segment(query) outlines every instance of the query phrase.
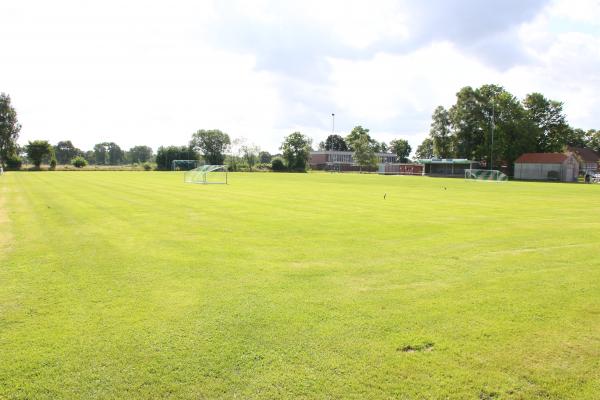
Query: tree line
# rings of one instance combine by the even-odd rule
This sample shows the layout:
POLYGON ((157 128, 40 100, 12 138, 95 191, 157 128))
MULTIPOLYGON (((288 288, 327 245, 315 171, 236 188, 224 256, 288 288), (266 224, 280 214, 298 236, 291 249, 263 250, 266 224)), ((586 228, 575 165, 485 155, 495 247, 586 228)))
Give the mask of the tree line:
MULTIPOLYGON (((514 160, 525 152, 562 152, 566 146, 587 147, 600 152, 600 131, 575 129, 568 124, 563 109, 563 103, 549 99, 539 93, 529 94, 521 101, 499 85, 484 85, 478 88, 464 87, 457 94, 455 103, 448 110, 439 105, 434 111, 428 137, 416 148, 415 157, 420 158, 465 158, 512 171, 514 160)), ((218 129, 196 131, 186 146, 160 146, 155 155, 151 147, 142 145, 125 150, 113 142, 103 142, 86 151, 76 148, 69 139, 53 145, 44 140, 35 140, 20 148, 17 141, 21 127, 9 96, 4 93, 0 95, 0 166, 16 169, 20 168, 23 155, 38 168, 43 162, 52 168, 59 164, 72 164, 80 168, 88 164, 99 165, 143 164, 149 169, 170 170, 173 160, 202 160, 209 164, 227 164, 231 170, 271 169, 275 171, 306 171, 313 140, 299 131, 285 137, 280 147, 281 154, 272 155, 243 138, 233 139, 218 129)), ((352 151, 357 164, 363 167, 373 167, 377 161, 376 153, 385 152, 396 154, 400 162, 408 162, 412 150, 407 140, 399 138, 388 143, 375 141, 367 128, 358 125, 345 137, 333 133, 317 146, 319 150, 352 151)))
MULTIPOLYGON (((18 147, 17 140, 21 127, 17 120, 16 112, 11 105, 9 95, 2 94, 0 98, 0 162, 3 167, 19 169, 23 162, 23 154, 37 169, 43 164, 48 164, 52 170, 58 165, 72 164, 76 167, 83 167, 87 165, 105 165, 142 164, 149 169, 149 162, 155 163, 158 170, 170 170, 174 160, 202 160, 206 163, 218 165, 226 163, 230 170, 252 170, 256 168, 278 171, 306 171, 312 146, 312 139, 298 131, 285 137, 280 147, 281 153, 274 156, 243 138, 233 139, 219 129, 195 131, 187 146, 160 146, 155 155, 151 147, 141 145, 124 150, 115 142, 104 142, 96 144, 91 150, 85 151, 75 147, 70 140, 61 141, 54 145, 45 140, 35 140, 22 147, 18 147)), ((376 152, 395 152, 402 161, 407 161, 412 148, 405 139, 398 139, 389 143, 379 142, 371 137, 368 129, 357 125, 345 138, 334 133, 318 145, 320 150, 331 150, 352 151, 358 163, 363 167, 376 165, 376 152)))
POLYGON ((541 152, 564 152, 568 146, 577 147, 587 147, 600 152, 600 131, 576 129, 569 125, 565 116, 562 102, 549 99, 540 93, 530 93, 522 101, 498 85, 484 85, 478 88, 464 87, 456 94, 456 102, 448 110, 441 106, 437 107, 433 113, 429 135, 418 147, 415 153, 417 158, 464 158, 479 161, 488 166, 505 167, 510 173, 514 167, 514 162, 522 153, 541 152))

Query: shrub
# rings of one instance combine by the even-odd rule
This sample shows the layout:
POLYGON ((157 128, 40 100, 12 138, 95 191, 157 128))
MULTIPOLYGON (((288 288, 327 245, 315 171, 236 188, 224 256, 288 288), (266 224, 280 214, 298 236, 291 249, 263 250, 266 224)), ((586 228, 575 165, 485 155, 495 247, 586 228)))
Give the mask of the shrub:
POLYGON ((50 170, 54 170, 56 169, 57 161, 55 157, 56 156, 52 156, 51 160, 50 161, 50 170))
POLYGON ((148 171, 152 170, 152 166, 149 162, 145 162, 143 165, 143 169, 146 171, 148 171))
POLYGON ((71 164, 77 168, 82 168, 88 165, 88 163, 86 159, 81 156, 77 156, 71 160, 71 164))
POLYGON ((254 169, 258 171, 268 171, 272 169, 271 163, 270 162, 268 163, 259 163, 255 165, 254 169))
POLYGON ((22 159, 17 155, 11 155, 6 159, 6 163, 7 169, 14 170, 18 170, 21 168, 22 164, 22 159))
POLYGON ((271 163, 271 167, 273 171, 278 172, 285 171, 286 169, 285 165, 282 159, 280 158, 274 158, 271 163))

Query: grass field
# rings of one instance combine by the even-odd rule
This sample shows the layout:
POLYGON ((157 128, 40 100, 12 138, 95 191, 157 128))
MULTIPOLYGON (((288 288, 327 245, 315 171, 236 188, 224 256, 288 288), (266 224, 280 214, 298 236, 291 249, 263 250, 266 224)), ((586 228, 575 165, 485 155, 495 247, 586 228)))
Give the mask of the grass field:
POLYGON ((230 174, 230 185, 185 185, 180 173, 138 172, 20 172, 0 176, 0 398, 46 399, 69 398, 344 398, 591 399, 600 397, 600 185, 517 183, 493 184, 444 179, 350 174, 230 174))

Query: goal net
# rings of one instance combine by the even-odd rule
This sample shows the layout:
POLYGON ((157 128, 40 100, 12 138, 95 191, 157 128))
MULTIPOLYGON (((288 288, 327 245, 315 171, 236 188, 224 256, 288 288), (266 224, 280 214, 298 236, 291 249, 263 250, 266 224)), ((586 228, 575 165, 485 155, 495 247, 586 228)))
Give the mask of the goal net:
POLYGON ((228 184, 227 170, 227 166, 223 165, 204 165, 199 167, 185 172, 184 175, 184 182, 187 183, 210 184, 228 184))
POLYGON ((502 171, 494 170, 470 169, 465 169, 465 179, 468 180, 491 181, 501 182, 508 181, 508 176, 501 172, 502 171))
POLYGON ((191 170, 197 167, 198 162, 195 160, 173 160, 171 164, 172 164, 172 171, 186 171, 191 170))

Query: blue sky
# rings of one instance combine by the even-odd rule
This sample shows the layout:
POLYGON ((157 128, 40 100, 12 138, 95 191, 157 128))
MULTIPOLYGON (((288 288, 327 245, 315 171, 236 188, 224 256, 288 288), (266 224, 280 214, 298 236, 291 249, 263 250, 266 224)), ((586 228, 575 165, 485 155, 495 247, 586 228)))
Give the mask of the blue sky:
POLYGON ((336 113, 336 133, 347 134, 357 124, 370 128, 375 139, 387 141, 403 136, 416 147, 428 133, 431 113, 437 105, 450 106, 461 86, 499 83, 519 97, 535 91, 564 102, 568 120, 575 127, 600 129, 600 4, 599 0, 461 1, 340 1, 140 1, 53 1, 24 0, 1 3, 0 91, 10 93, 23 127, 20 142, 35 139, 70 140, 85 150, 102 141, 114 141, 126 148, 140 144, 152 145, 186 144, 194 130, 217 128, 275 153, 283 136, 299 129, 319 143, 331 132, 331 113, 336 113))

